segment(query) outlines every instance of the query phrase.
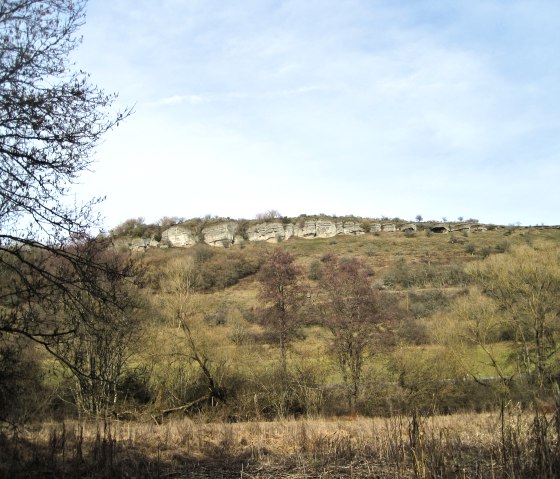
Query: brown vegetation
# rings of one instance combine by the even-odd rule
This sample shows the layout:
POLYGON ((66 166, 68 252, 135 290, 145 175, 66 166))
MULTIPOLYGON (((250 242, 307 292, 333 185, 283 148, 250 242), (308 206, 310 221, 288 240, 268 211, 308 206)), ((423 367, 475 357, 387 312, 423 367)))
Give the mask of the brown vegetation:
POLYGON ((239 423, 235 424, 205 423, 186 418, 168 421, 161 425, 108 421, 95 423, 71 421, 55 424, 46 423, 19 434, 3 433, 0 437, 0 473, 5 477, 56 476, 101 478, 105 477, 276 478, 394 477, 407 478, 450 477, 473 478, 503 477, 514 478, 532 477, 538 469, 532 425, 532 417, 513 408, 506 419, 508 458, 503 460, 503 445, 494 431, 501 426, 499 418, 492 414, 466 414, 426 418, 415 426, 410 419, 401 416, 385 418, 340 418, 333 420, 312 420, 239 423))

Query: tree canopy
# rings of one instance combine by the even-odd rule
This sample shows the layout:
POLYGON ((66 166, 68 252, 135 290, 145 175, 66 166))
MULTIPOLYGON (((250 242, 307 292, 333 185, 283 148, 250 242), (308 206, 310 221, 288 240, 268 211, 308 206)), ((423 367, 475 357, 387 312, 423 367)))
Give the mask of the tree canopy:
POLYGON ((104 134, 130 114, 130 109, 117 114, 110 109, 115 97, 92 84, 85 72, 75 70, 69 59, 71 53, 80 42, 77 32, 84 21, 85 0, 6 0, 0 3, 0 275, 0 331, 20 333, 37 340, 56 337, 76 329, 72 326, 59 324, 64 308, 83 309, 87 296, 116 304, 120 298, 113 286, 126 269, 106 252, 100 242, 89 237, 92 226, 97 224, 94 207, 100 200, 95 198, 78 205, 71 201, 70 190, 80 176, 93 163, 92 153, 104 134))

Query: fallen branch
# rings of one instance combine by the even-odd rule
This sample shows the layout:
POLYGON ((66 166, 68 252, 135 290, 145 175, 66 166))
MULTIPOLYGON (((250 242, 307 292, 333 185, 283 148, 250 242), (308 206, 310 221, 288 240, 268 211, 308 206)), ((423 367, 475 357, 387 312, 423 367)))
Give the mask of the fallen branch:
POLYGON ((161 415, 163 416, 173 412, 180 411, 185 411, 190 408, 204 401, 208 400, 208 396, 204 396, 192 402, 191 402, 184 405, 168 409, 161 411, 161 415))

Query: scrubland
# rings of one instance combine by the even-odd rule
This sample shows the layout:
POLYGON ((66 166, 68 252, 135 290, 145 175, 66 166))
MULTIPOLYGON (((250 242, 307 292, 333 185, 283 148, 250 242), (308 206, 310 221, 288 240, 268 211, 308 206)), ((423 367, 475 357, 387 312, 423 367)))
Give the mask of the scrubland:
POLYGON ((223 249, 204 247, 153 250, 131 254, 139 272, 133 291, 137 300, 121 321, 96 326, 87 334, 57 350, 63 358, 80 361, 80 374, 30 341, 19 340, 3 350, 2 388, 3 421, 0 474, 6 477, 408 477, 555 477, 560 472, 558 393, 560 315, 559 229, 499 227, 488 231, 467 234, 383 233, 325 239, 293 239, 277 244, 245 244, 223 249), (294 282, 282 282, 282 291, 294 291, 280 300, 284 311, 279 314, 277 294, 266 295, 265 266, 294 272, 294 282), (269 259, 279 250, 290 266, 269 259), (364 301, 355 301, 360 283, 366 286, 364 301), (328 288, 346 299, 338 305, 328 288))

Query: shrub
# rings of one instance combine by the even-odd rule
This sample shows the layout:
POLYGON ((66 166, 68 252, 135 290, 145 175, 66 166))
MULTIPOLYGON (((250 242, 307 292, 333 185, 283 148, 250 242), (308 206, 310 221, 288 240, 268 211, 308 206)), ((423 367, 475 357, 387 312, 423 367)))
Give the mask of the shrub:
POLYGON ((321 279, 322 273, 322 265, 320 261, 318 260, 314 260, 309 266, 308 275, 307 275, 309 279, 313 280, 317 280, 321 279))
POLYGON ((511 245, 509 241, 507 240, 503 240, 503 241, 496 245, 495 247, 495 251, 499 253, 504 253, 510 250, 511 245))
POLYGON ((361 223, 360 226, 365 233, 369 233, 371 230, 371 225, 369 222, 365 222, 365 221, 361 223))

